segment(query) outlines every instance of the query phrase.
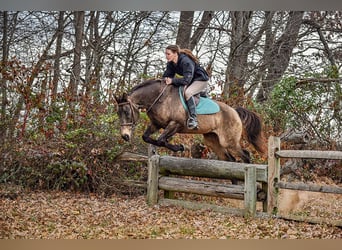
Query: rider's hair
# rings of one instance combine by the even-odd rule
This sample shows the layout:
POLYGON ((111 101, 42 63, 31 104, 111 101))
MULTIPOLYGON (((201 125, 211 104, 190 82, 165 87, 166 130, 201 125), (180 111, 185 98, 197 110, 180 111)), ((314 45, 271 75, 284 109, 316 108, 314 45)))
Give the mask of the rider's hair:
POLYGON ((187 48, 182 49, 177 45, 169 45, 165 48, 168 50, 170 50, 174 53, 177 53, 179 55, 181 53, 185 54, 191 58, 194 62, 198 64, 199 62, 199 61, 197 57, 193 55, 192 51, 189 49, 185 49, 187 48))

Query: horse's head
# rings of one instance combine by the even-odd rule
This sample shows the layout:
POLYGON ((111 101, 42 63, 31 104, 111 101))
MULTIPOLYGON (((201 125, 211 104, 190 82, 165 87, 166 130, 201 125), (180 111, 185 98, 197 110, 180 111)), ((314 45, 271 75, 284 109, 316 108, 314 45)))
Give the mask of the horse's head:
POLYGON ((139 111, 137 105, 132 102, 127 95, 128 94, 124 94, 120 97, 115 97, 116 100, 118 104, 118 111, 117 111, 120 121, 120 133, 122 137, 125 141, 129 141, 131 140, 133 136, 134 128, 138 120, 139 116, 139 111))

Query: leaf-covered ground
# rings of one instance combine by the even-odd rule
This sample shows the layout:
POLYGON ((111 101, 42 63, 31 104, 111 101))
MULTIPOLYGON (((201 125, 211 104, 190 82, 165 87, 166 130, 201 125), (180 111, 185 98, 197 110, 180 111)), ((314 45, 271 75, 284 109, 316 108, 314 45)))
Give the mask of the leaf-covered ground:
POLYGON ((130 239, 152 239, 156 238, 165 239, 183 239, 187 238, 222 239, 312 239, 316 238, 333 239, 342 239, 342 229, 322 224, 311 224, 275 219, 249 219, 208 211, 189 210, 176 207, 155 206, 151 207, 146 205, 144 195, 136 198, 114 197, 102 198, 90 195, 65 192, 25 192, 13 194, 0 190, 0 239, 130 239))

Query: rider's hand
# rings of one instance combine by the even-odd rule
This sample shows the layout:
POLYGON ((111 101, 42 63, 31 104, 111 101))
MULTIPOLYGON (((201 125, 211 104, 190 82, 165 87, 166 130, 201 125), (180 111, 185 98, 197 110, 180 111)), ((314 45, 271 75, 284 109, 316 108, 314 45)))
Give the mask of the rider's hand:
POLYGON ((166 77, 165 80, 166 84, 168 85, 172 84, 172 78, 166 77))

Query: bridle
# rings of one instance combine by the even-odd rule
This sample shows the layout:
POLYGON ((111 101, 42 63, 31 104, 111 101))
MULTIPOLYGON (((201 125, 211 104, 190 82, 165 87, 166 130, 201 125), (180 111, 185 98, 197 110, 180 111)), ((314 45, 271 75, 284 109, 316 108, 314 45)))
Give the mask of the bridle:
POLYGON ((123 102, 118 104, 118 106, 123 106, 128 104, 130 108, 130 110, 132 114, 132 120, 131 122, 123 123, 122 122, 121 127, 126 126, 130 126, 134 127, 136 124, 138 119, 135 115, 134 109, 133 107, 137 108, 135 104, 134 104, 129 100, 125 102, 123 102))
MULTIPOLYGON (((136 124, 138 119, 135 115, 134 108, 138 108, 131 100, 127 100, 126 102, 119 103, 118 106, 120 106, 129 105, 131 113, 132 113, 132 121, 130 122, 125 123, 121 124, 121 127, 128 126, 132 126, 133 128, 136 124)), ((165 85, 161 92, 153 102, 147 110, 146 113, 148 113, 152 108, 159 100, 164 93, 168 85, 165 85)))

